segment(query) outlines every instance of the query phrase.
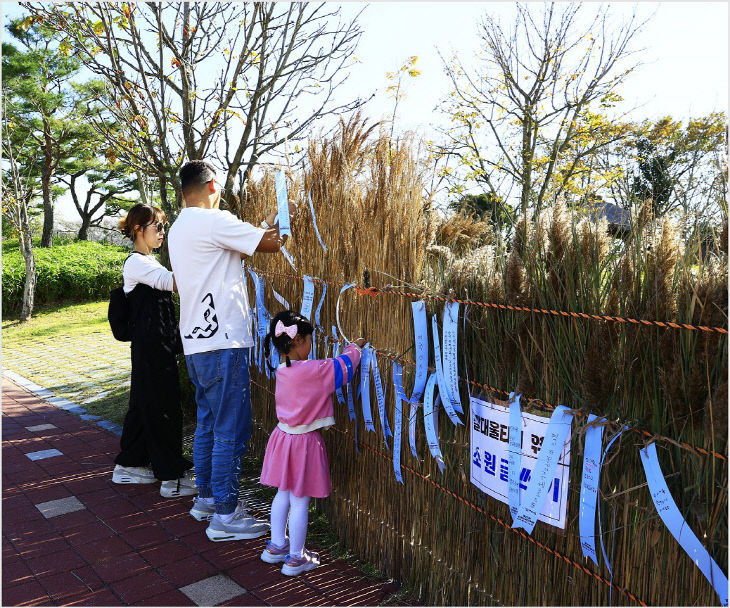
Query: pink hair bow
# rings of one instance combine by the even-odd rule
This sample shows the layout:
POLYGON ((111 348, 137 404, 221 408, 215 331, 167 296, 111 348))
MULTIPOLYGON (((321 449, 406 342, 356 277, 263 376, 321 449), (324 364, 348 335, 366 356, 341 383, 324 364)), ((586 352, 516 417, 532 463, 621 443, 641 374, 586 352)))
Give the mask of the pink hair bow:
POLYGON ((274 334, 276 338, 285 332, 292 340, 296 336, 298 332, 298 328, 296 323, 290 326, 285 326, 281 320, 279 320, 276 325, 274 334))

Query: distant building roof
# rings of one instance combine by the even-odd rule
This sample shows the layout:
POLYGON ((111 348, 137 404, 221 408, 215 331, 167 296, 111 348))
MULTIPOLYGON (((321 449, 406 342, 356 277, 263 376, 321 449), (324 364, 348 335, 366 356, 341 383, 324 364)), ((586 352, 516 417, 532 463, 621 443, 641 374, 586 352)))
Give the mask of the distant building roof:
POLYGON ((589 215, 592 219, 597 220, 605 218, 611 227, 629 231, 631 227, 630 216, 629 212, 615 204, 606 202, 592 202, 589 215))

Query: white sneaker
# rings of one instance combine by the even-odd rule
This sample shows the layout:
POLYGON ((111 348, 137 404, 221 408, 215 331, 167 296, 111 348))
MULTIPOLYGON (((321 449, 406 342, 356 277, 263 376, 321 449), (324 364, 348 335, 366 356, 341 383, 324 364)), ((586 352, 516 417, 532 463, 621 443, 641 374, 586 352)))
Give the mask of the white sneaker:
POLYGON ((302 554, 302 556, 293 556, 289 554, 285 556, 284 564, 281 570, 282 574, 289 576, 295 576, 314 569, 320 565, 320 561, 319 554, 305 549, 302 554))
POLYGON ((162 481, 160 488, 160 495, 165 498, 175 498, 183 496, 192 496, 197 494, 198 490, 193 479, 186 474, 184 477, 179 478, 176 480, 168 480, 162 481))
POLYGON ((116 465, 113 472, 112 481, 118 484, 151 484, 157 481, 151 469, 147 467, 124 467, 120 465, 116 465))
POLYGON ((219 514, 215 513, 212 517, 206 532, 209 539, 216 542, 259 538, 264 535, 269 533, 270 529, 268 521, 257 519, 249 515, 243 505, 239 504, 230 521, 224 523, 219 514))
POLYGON ((189 512, 191 516, 195 518, 198 521, 210 521, 215 513, 215 504, 206 502, 206 500, 196 496, 193 500, 193 506, 189 512))

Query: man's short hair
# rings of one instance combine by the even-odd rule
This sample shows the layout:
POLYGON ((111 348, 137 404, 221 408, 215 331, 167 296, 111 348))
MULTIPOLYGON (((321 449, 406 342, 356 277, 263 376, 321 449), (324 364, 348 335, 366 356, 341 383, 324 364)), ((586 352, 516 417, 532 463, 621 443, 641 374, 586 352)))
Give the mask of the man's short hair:
POLYGON ((180 170, 179 176, 181 183, 181 188, 183 192, 187 192, 197 190, 203 186, 216 178, 216 169, 209 163, 202 160, 192 160, 185 164, 180 170))

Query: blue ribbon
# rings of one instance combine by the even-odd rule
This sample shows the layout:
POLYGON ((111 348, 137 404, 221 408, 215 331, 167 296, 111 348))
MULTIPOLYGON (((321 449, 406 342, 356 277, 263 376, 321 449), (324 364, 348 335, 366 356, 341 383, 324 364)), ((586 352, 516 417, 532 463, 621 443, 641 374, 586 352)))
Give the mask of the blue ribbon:
POLYGON ((291 236, 289 212, 289 205, 287 191, 286 180, 283 169, 276 173, 275 180, 276 193, 278 210, 279 228, 279 234, 282 236, 286 235, 291 236))
POLYGON ((571 426, 572 416, 566 407, 560 404, 553 412, 530 480, 528 484, 524 501, 520 504, 517 516, 513 518, 512 528, 522 527, 531 535, 539 515, 539 511, 544 503, 556 468, 571 426))
POLYGON ((425 301, 412 302, 412 309, 414 328, 415 354, 416 362, 416 373, 413 391, 410 398, 411 403, 418 403, 422 396, 426 383, 428 375, 428 331, 425 307, 425 301))
POLYGON ((319 232, 317 223, 314 209, 311 196, 311 191, 308 194, 308 200, 309 206, 312 216, 314 229, 317 237, 322 247, 325 252, 328 251, 326 247, 319 232))
POLYGON ((509 429, 508 470, 508 502, 513 521, 519 512, 520 500, 520 481, 522 450, 522 424, 520 402, 521 395, 512 392, 509 397, 509 429))
POLYGON ((444 307, 442 324, 443 326, 443 343, 442 347, 443 357, 443 373, 446 380, 450 402, 455 411, 463 414, 463 409, 460 400, 458 381, 458 328, 459 306, 459 302, 447 302, 444 307))
POLYGON ((272 285, 272 292, 274 296, 275 299, 282 305, 285 310, 289 310, 292 308, 291 307, 287 300, 276 291, 272 285))
POLYGON ((454 425, 464 425, 456 413, 452 405, 451 398, 445 377, 443 372, 438 327, 435 315, 431 318, 434 347, 434 355, 436 367, 436 372, 440 395, 442 395, 442 402, 450 419, 454 425))
POLYGON ((327 290, 327 284, 322 282, 323 291, 315 312, 315 323, 316 327, 320 332, 324 333, 324 330, 320 324, 320 317, 321 309, 323 305, 326 296, 327 290))
MULTIPOLYGON (((613 575, 611 566, 607 556, 603 541, 602 526, 601 524, 600 511, 598 511, 598 526, 599 539, 603 557, 610 575, 611 583, 613 580, 613 575)), ((609 442, 605 449, 604 449, 601 457, 601 461, 599 469, 599 482, 600 480, 600 469, 603 465, 606 455, 615 441, 620 437, 623 432, 630 427, 626 426, 618 432, 609 442)))
POLYGON ((424 422, 429 449, 432 455, 436 460, 441 472, 443 472, 445 465, 441 452, 438 439, 437 414, 437 406, 434 405, 434 396, 437 379, 437 375, 432 373, 428 379, 424 396, 424 422))
POLYGON ((293 257, 287 250, 283 245, 281 245, 280 250, 283 255, 292 268, 295 272, 298 272, 294 262, 295 261, 293 257))
POLYGON ((311 320, 314 296, 314 283, 311 277, 307 275, 303 275, 304 289, 302 299, 301 315, 305 317, 307 320, 311 320))
POLYGON ((370 358, 372 374, 375 387, 376 398, 378 406, 378 411, 386 447, 388 447, 388 438, 393 436, 391 429, 390 429, 385 406, 385 396, 384 389, 379 370, 377 358, 377 354, 371 347, 370 352, 370 358))
POLYGON ((360 366, 360 387, 362 411, 367 431, 375 432, 375 428, 373 423, 370 402, 370 362, 372 354, 369 343, 367 343, 362 350, 360 366))
POLYGON ((416 421, 417 403, 414 403, 406 397, 403 385, 403 379, 402 366, 398 365, 398 373, 396 374, 394 369, 393 379, 396 396, 400 396, 403 402, 409 404, 410 408, 408 424, 409 434, 409 444, 414 458, 418 459, 416 448, 416 443, 415 439, 416 433, 415 429, 416 421))
POLYGON ((595 544, 595 523, 597 504, 597 498, 600 480, 602 438, 603 432, 603 426, 590 426, 595 421, 601 423, 607 420, 590 414, 588 418, 588 426, 586 430, 580 498, 579 530, 583 555, 589 558, 598 566, 597 556, 595 544))
POLYGON ((392 369, 393 382, 394 386, 395 418, 395 428, 393 454, 393 464, 395 476, 398 481, 403 484, 401 469, 401 454, 402 412, 402 408, 407 401, 403 392, 402 385, 402 367, 398 362, 393 362, 392 369))
POLYGON ((659 515, 665 525, 673 536, 714 588, 723 606, 728 606, 728 578, 702 545, 694 533, 687 524, 672 497, 667 485, 658 460, 655 444, 651 443, 644 449, 639 451, 652 499, 659 515))

